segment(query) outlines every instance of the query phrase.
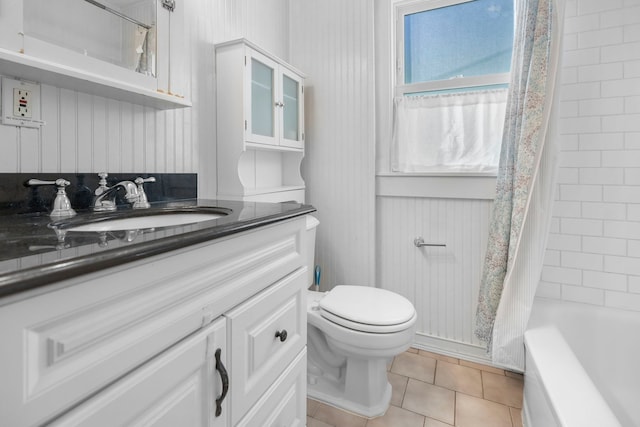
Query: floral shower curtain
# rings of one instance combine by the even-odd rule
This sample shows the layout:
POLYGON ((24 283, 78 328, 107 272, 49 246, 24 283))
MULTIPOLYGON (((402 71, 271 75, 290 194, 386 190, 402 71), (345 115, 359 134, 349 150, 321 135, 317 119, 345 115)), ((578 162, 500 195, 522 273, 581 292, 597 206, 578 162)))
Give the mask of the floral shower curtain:
POLYGON ((524 354, 523 337, 541 272, 551 214, 556 165, 556 148, 553 136, 554 121, 552 111, 560 48, 563 0, 516 0, 516 28, 509 94, 502 143, 494 207, 476 314, 476 337, 488 343, 488 350, 494 363, 517 370, 524 369, 524 354))

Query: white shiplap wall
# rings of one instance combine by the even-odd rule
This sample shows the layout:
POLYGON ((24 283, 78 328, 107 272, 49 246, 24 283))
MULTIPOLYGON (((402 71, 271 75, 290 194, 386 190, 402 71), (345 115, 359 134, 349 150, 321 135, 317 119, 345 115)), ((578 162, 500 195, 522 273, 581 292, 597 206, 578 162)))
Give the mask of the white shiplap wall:
POLYGON ((288 0, 189 0, 178 2, 178 7, 183 8, 184 28, 184 44, 181 48, 184 58, 173 71, 178 70, 180 82, 193 104, 193 108, 161 111, 146 107, 46 85, 42 86, 42 117, 47 123, 41 131, 0 125, 0 139, 2 154, 0 158, 0 172, 92 172, 107 171, 112 173, 145 172, 171 173, 176 172, 199 173, 199 193, 201 197, 215 197, 216 188, 215 157, 215 93, 213 44, 234 38, 246 37, 286 59, 288 55, 288 0))
POLYGON ((290 62, 309 76, 305 86, 306 126, 306 153, 301 170, 307 186, 306 201, 316 207, 320 225, 317 233, 316 260, 322 267, 322 290, 328 290, 336 284, 375 285, 375 186, 374 59, 373 2, 369 0, 330 1, 296 0, 291 2, 290 15, 290 62))
POLYGON ((493 202, 489 200, 469 200, 399 197, 379 197, 377 205, 377 224, 378 234, 377 251, 379 283, 382 287, 402 294, 413 302, 418 313, 416 342, 428 348, 463 354, 469 357, 484 357, 484 347, 473 334, 478 291, 487 242, 487 233, 493 202), (419 236, 427 243, 446 244, 446 247, 432 247, 416 248, 412 241, 419 236))
POLYGON ((320 223, 316 246, 316 260, 323 268, 322 289, 327 290, 336 284, 375 285, 399 292, 414 302, 420 317, 416 342, 427 348, 437 348, 479 359, 484 358, 484 350, 472 334, 480 271, 485 250, 491 201, 396 197, 375 197, 375 144, 390 134, 390 108, 379 105, 385 97, 390 101, 389 79, 391 64, 380 57, 390 54, 389 22, 385 20, 391 8, 391 2, 349 1, 318 2, 307 0, 291 2, 291 63, 309 75, 306 84, 306 153, 302 170, 307 186, 307 201, 315 206, 320 223), (412 239, 421 233, 427 241, 435 239, 448 243, 446 249, 416 249, 412 239))
POLYGON ((540 296, 588 304, 640 311, 640 1, 632 0, 603 2, 595 0, 570 0, 566 3, 563 66, 563 83, 560 88, 561 104, 560 128, 562 147, 559 175, 558 193, 544 270, 538 292, 540 296))
POLYGON ((185 123, 190 122, 191 110, 156 111, 150 108, 46 85, 41 85, 42 105, 42 118, 47 124, 39 130, 0 125, 0 139, 3 145, 3 155, 0 159, 0 172, 68 172, 107 171, 112 173, 123 172, 193 172, 197 151, 185 123))

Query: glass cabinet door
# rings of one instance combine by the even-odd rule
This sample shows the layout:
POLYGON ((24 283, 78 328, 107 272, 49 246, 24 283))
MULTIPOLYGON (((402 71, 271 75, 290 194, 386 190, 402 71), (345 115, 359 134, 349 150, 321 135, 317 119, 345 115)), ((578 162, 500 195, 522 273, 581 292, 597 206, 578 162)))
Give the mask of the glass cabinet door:
POLYGON ((302 128, 302 92, 301 81, 299 77, 284 70, 282 76, 282 136, 281 145, 296 148, 302 148, 303 129, 302 128))
POLYGON ((298 82, 283 74, 283 109, 284 113, 283 120, 283 137, 287 139, 296 140, 298 139, 298 106, 299 102, 298 97, 298 82))
POLYGON ((276 132, 275 119, 276 113, 274 105, 276 97, 275 79, 276 67, 265 59, 252 56, 250 59, 251 89, 250 116, 248 126, 249 139, 253 142, 271 144, 275 144, 276 132))
POLYGON ((303 89, 302 78, 292 71, 254 49, 246 49, 245 54, 245 92, 249 98, 248 103, 245 107, 245 141, 251 144, 261 144, 257 148, 270 149, 277 149, 278 147, 302 149, 304 136, 303 127, 303 89))

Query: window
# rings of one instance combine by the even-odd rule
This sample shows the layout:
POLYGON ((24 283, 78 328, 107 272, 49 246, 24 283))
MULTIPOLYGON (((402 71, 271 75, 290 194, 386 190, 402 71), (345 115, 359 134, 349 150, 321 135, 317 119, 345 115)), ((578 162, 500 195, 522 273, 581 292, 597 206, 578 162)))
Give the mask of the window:
POLYGON ((480 172, 495 171, 498 162, 512 53, 514 19, 513 0, 423 0, 399 3, 396 7, 397 70, 395 91, 394 146, 392 170, 402 172, 480 172))

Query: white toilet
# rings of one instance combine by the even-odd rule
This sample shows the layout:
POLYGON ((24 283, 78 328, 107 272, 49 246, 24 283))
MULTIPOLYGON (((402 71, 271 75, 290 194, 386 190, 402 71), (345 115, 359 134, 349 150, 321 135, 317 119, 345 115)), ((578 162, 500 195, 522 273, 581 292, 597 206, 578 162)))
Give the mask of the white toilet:
MULTIPOLYGON (((414 337, 417 314, 411 302, 399 295, 383 289, 363 286, 337 286, 328 292, 307 291, 308 350, 307 365, 307 393, 309 397, 370 418, 384 414, 389 406, 392 390, 387 378, 386 366, 391 359, 408 348, 414 337)), ((315 232, 320 221, 308 214, 307 219, 307 234, 306 261, 309 272, 309 284, 313 283, 315 232)))

